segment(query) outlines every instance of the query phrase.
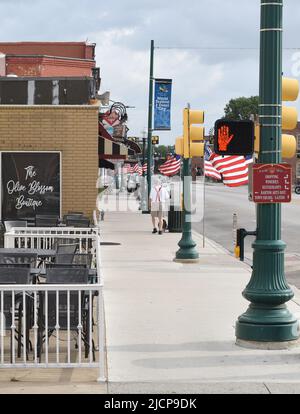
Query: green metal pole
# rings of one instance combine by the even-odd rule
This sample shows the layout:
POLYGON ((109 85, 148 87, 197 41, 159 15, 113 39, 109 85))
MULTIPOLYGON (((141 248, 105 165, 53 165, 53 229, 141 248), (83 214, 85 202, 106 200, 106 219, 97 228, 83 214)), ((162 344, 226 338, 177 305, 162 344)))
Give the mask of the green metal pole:
MULTIPOLYGON (((141 206, 142 214, 147 214, 149 213, 148 204, 148 195, 146 181, 147 183, 146 177, 146 173, 143 171, 141 182, 142 182, 141 190, 142 194, 141 201, 141 206)), ((142 161, 143 167, 145 162, 146 144, 146 139, 144 136, 142 139, 143 144, 142 161)))
POLYGON ((183 188, 183 200, 182 223, 182 237, 178 244, 180 248, 176 253, 175 262, 198 262, 199 254, 196 248, 196 244, 192 238, 191 206, 191 159, 183 159, 183 168, 182 172, 183 188))
MULTIPOLYGON (((293 293, 286 281, 284 273, 284 252, 286 245, 281 239, 281 204, 257 204, 257 236, 253 246, 253 270, 251 280, 242 294, 250 303, 248 310, 239 317, 236 326, 237 343, 243 344, 249 342, 267 342, 278 343, 295 340, 299 337, 297 320, 288 310, 285 303, 293 297, 293 293)), ((260 146, 259 163, 281 163, 282 103, 282 7, 283 0, 261 0, 260 71, 260 123, 261 127, 260 136, 260 146)))
POLYGON ((149 212, 149 199, 151 188, 151 178, 152 156, 152 133, 153 129, 152 125, 153 111, 153 83, 154 77, 153 79, 154 57, 154 40, 151 40, 150 53, 150 66, 149 89, 149 95, 148 118, 148 134, 147 157, 147 184, 148 188, 147 207, 147 212, 149 212))

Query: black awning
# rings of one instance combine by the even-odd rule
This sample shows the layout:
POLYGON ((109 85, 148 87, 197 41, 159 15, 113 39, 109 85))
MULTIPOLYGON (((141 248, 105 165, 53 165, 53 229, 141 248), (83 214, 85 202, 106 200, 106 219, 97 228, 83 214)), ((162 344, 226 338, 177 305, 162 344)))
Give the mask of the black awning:
POLYGON ((114 170, 115 168, 114 164, 109 161, 105 159, 99 159, 99 168, 103 168, 110 169, 114 170))

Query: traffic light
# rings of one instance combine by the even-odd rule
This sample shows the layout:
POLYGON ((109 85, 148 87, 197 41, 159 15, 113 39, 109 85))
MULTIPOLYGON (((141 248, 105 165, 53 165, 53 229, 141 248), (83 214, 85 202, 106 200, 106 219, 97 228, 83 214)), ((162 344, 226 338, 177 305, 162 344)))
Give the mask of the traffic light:
MULTIPOLYGON (((299 84, 298 80, 294 79, 286 78, 282 78, 282 101, 296 101, 299 93, 299 84)), ((298 117, 297 108, 293 107, 282 106, 282 130, 293 130, 297 127, 298 117)), ((282 134, 282 158, 293 158, 296 152, 296 139, 294 135, 288 134, 282 134)))
POLYGON ((152 136, 152 145, 159 145, 159 136, 152 136))
POLYGON ((205 128, 196 124, 204 124, 204 111, 196 110, 192 110, 185 108, 183 112, 183 137, 176 138, 175 148, 175 152, 185 158, 199 157, 204 155, 204 144, 205 128))
MULTIPOLYGON (((294 101, 297 99, 299 92, 299 84, 298 80, 294 79, 286 78, 282 78, 282 101, 294 101)), ((297 126, 298 118, 297 109, 293 107, 282 106, 282 130, 294 130, 297 126)), ((296 139, 294 135, 288 134, 282 134, 282 158, 293 158, 296 152, 296 139)), ((255 153, 259 153, 260 149, 260 125, 256 123, 255 130, 255 138, 254 149, 255 153)))
POLYGON ((239 155, 244 156, 253 154, 254 146, 254 125, 253 121, 247 120, 238 121, 225 119, 221 119, 216 121, 215 125, 214 144, 214 153, 221 155, 239 155))

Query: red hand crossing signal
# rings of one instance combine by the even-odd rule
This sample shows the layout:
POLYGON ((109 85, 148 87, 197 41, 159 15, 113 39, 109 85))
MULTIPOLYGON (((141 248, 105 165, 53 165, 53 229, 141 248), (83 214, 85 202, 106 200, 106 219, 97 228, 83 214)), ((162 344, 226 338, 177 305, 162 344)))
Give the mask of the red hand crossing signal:
POLYGON ((254 123, 249 120, 241 121, 237 121, 224 119, 216 120, 215 126, 214 143, 214 153, 221 155, 240 155, 244 156, 253 154, 254 140, 254 123))

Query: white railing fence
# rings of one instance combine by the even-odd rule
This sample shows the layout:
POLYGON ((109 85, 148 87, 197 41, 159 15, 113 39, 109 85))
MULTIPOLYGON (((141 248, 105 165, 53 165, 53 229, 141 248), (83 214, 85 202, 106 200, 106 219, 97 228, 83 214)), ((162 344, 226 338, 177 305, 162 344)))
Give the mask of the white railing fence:
POLYGON ((101 267, 100 231, 98 227, 90 228, 58 227, 36 227, 32 228, 28 227, 15 227, 4 234, 4 248, 24 248, 47 249, 55 249, 57 244, 59 241, 67 243, 76 242, 78 245, 78 253, 92 253, 92 268, 95 268, 97 272, 97 282, 101 285, 103 285, 103 281, 101 267))
POLYGON ((105 348, 105 329, 103 295, 102 289, 99 284, 79 285, 57 285, 38 284, 34 285, 0 285, 0 368, 74 368, 99 367, 99 381, 106 381, 105 348))

